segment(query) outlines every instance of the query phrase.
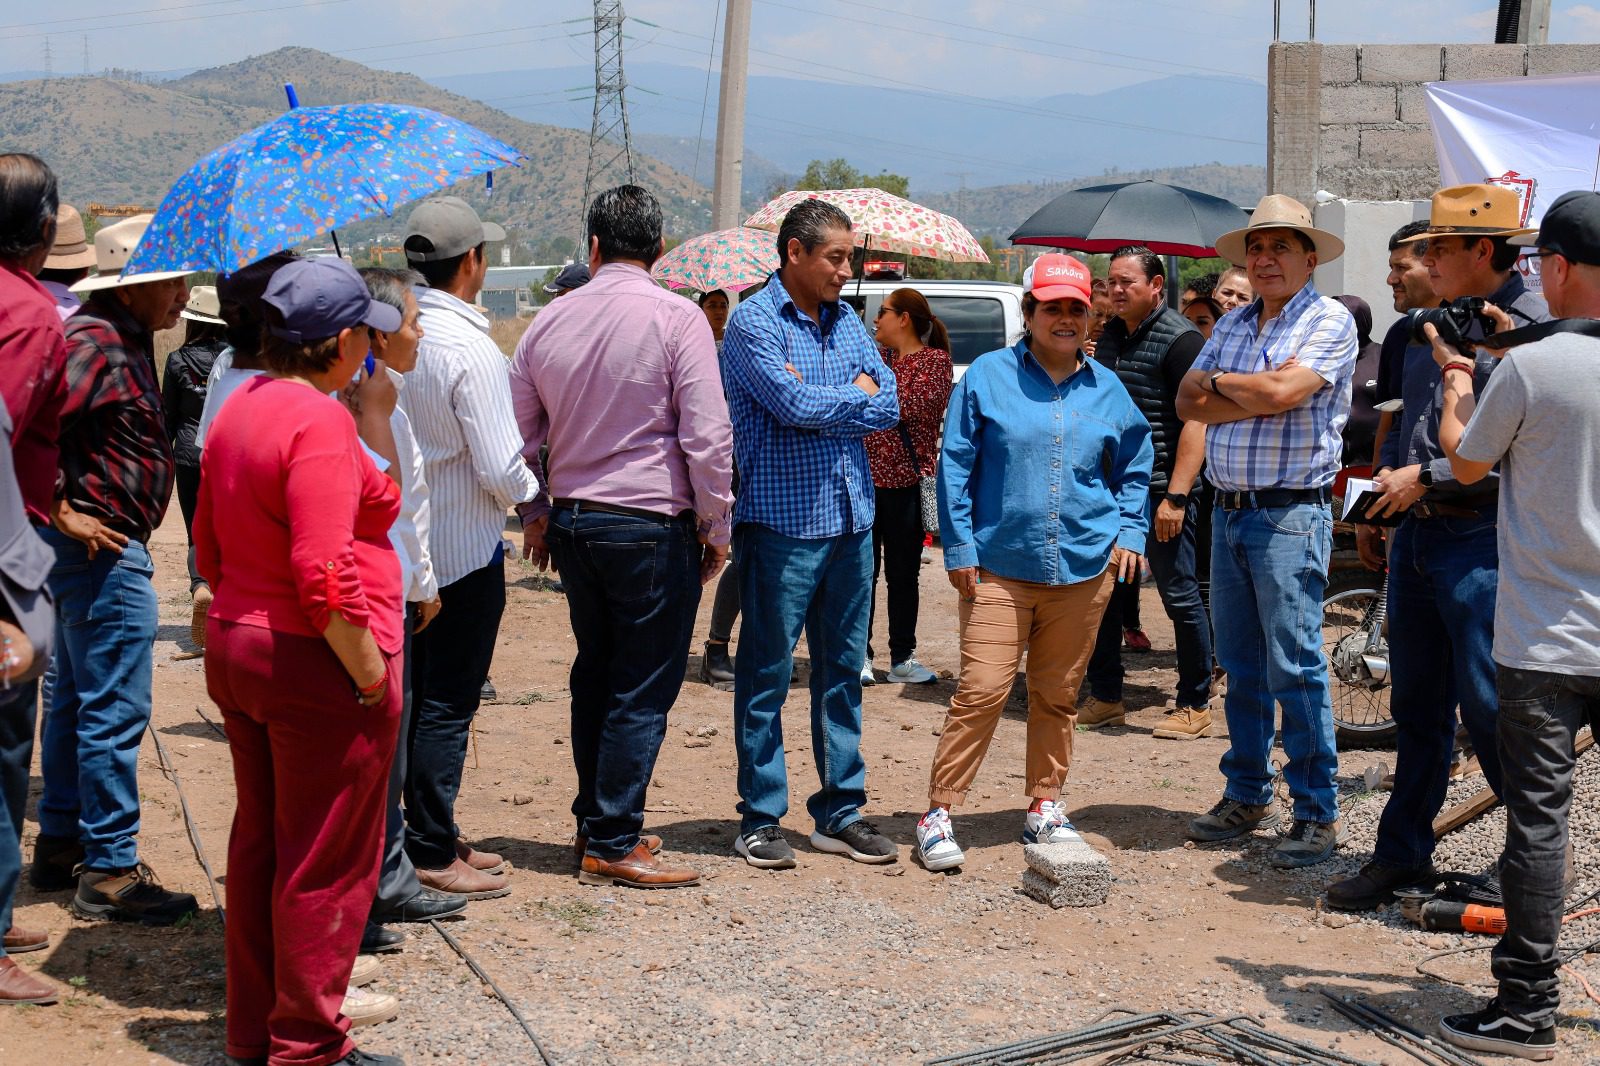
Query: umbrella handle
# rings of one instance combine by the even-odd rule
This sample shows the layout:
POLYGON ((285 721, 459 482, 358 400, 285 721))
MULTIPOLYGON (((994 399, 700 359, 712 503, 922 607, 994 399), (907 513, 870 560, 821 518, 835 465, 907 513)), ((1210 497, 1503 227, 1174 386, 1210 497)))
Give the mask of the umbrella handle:
MULTIPOLYGON (((297 93, 293 83, 283 83, 289 109, 297 109, 300 105, 297 93)), ((329 230, 332 239, 337 257, 343 258, 336 231, 329 230)), ((372 372, 371 359, 369 355, 368 364, 369 377, 372 372)))
POLYGON ((870 250, 870 233, 864 234, 863 253, 863 259, 860 273, 857 280, 856 297, 860 297, 861 284, 864 279, 865 267, 867 259, 867 254, 870 250))

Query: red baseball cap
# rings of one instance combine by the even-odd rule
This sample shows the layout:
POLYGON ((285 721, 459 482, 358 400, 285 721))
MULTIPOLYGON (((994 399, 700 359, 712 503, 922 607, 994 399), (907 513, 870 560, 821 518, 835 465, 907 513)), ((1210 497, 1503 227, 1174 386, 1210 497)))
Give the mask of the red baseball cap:
POLYGON ((1085 264, 1070 255, 1051 253, 1040 256, 1030 268, 1027 287, 1040 302, 1069 298, 1077 299, 1086 304, 1092 303, 1092 274, 1085 264))

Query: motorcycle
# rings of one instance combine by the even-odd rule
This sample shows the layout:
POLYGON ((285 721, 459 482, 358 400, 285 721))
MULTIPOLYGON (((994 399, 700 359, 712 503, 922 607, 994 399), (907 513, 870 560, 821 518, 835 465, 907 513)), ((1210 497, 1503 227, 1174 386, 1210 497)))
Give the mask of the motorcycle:
MULTIPOLYGON (((1355 524, 1336 520, 1334 527, 1334 547, 1323 605, 1323 649, 1329 665, 1330 692, 1337 737, 1342 747, 1367 747, 1391 742, 1397 727, 1391 716, 1386 608, 1388 573, 1367 569, 1355 547, 1355 524)), ((1348 467, 1341 470, 1334 487, 1334 514, 1339 516, 1348 479, 1370 477, 1370 467, 1348 467)))

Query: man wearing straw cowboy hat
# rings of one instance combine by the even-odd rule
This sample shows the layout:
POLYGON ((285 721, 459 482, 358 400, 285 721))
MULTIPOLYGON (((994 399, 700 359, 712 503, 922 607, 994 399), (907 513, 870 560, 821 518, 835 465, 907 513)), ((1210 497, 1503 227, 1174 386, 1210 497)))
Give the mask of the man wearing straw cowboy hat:
MULTIPOLYGON (((1498 701, 1492 650, 1499 566, 1496 527, 1500 480, 1494 472, 1469 488, 1456 479, 1440 441, 1441 370, 1428 343, 1412 343, 1405 349, 1399 381, 1404 405, 1383 442, 1377 481, 1384 493, 1375 513, 1404 515, 1390 539, 1388 598, 1392 708, 1398 729, 1394 789, 1381 817, 1372 860, 1357 875, 1328 886, 1328 904, 1341 909, 1366 910, 1393 900, 1395 888, 1433 879, 1434 820, 1444 801, 1456 731, 1456 706, 1489 786, 1500 793, 1501 765, 1496 740, 1498 701)), ((1445 302, 1477 296, 1508 312, 1517 326, 1550 319, 1544 298, 1527 288, 1515 267, 1520 251, 1509 238, 1535 232, 1524 226, 1517 193, 1500 185, 1477 184, 1443 188, 1433 195, 1428 228, 1401 243, 1426 242, 1420 254, 1436 296, 1445 302)), ((1499 361, 1483 353, 1475 358, 1475 386, 1480 395, 1499 361)), ((1475 322, 1465 336, 1481 340, 1483 327, 1475 322)))
POLYGON ((79 212, 70 205, 61 204, 56 215, 56 236, 52 247, 38 275, 39 280, 55 300, 58 315, 63 321, 77 311, 82 302, 70 287, 87 276, 96 263, 94 250, 87 242, 85 227, 79 212))
POLYGON ((1270 756, 1275 732, 1274 703, 1283 709, 1282 742, 1289 761, 1284 773, 1294 804, 1294 826, 1270 854, 1273 866, 1305 867, 1329 859, 1338 841, 1337 756, 1321 625, 1332 532, 1331 489, 1342 457, 1341 429, 1348 416, 1356 348, 1355 323, 1341 303, 1318 294, 1310 280, 1316 265, 1337 258, 1344 251, 1341 239, 1313 226, 1308 208, 1285 195, 1264 196, 1245 227, 1218 238, 1217 252, 1246 269, 1256 299, 1225 314, 1181 385, 1176 407, 1181 418, 1206 423, 1207 478, 1217 487, 1211 574, 1216 656, 1229 678, 1225 707, 1231 746, 1220 763, 1227 782, 1221 801, 1190 823, 1188 835, 1198 841, 1223 840, 1279 824, 1270 756))
POLYGON ((82 918, 170 925, 197 908, 193 895, 164 891, 139 856, 137 845, 140 811, 136 758, 152 707, 152 655, 158 617, 148 539, 163 518, 174 484, 174 463, 164 424, 153 351, 153 333, 174 326, 187 298, 186 271, 123 275, 125 264, 152 219, 146 214, 103 228, 94 237, 98 274, 72 287, 88 298, 67 324, 67 399, 61 416, 60 455, 52 528, 43 533, 57 553, 49 584, 59 606, 53 688, 41 735, 42 791, 31 881, 45 889, 77 888, 70 908, 82 918))

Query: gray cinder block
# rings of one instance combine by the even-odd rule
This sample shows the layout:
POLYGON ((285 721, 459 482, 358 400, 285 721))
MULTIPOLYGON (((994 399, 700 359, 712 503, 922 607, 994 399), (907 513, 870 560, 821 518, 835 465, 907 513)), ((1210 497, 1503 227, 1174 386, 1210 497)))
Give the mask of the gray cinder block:
POLYGON ((1024 845, 1024 856, 1029 868, 1023 875, 1023 888, 1030 896, 1054 907, 1071 906, 1097 906, 1107 901, 1111 880, 1111 867, 1108 859, 1084 841, 1071 843, 1024 845))

